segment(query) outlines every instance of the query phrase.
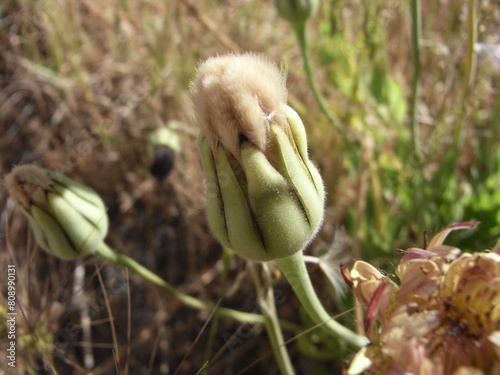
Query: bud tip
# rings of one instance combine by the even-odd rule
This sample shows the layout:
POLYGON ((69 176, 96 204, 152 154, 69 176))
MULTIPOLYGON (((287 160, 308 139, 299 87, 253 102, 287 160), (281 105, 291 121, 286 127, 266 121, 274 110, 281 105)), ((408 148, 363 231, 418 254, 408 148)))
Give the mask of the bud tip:
POLYGON ((284 73, 273 63, 261 56, 249 53, 244 54, 231 54, 209 58, 200 64, 197 69, 197 74, 191 85, 193 100, 198 111, 201 129, 214 153, 219 142, 237 159, 239 159, 239 145, 242 138, 250 141, 263 152, 267 146, 267 136, 270 120, 284 128, 287 128, 285 112, 287 99, 286 80, 284 73))
POLYGON ((32 164, 27 164, 14 167, 12 171, 5 178, 5 185, 12 199, 25 210, 29 210, 32 204, 43 206, 47 205, 46 191, 51 188, 52 182, 44 169, 32 164))

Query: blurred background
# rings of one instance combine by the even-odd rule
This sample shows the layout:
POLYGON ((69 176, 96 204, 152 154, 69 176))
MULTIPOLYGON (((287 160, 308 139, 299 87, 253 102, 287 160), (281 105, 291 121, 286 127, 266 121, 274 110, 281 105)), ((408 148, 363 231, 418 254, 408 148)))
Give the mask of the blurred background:
MULTIPOLYGON (((182 291, 211 302, 246 311, 255 311, 255 291, 244 261, 223 252, 210 233, 204 217, 205 186, 196 143, 198 131, 188 88, 199 61, 219 53, 251 51, 263 54, 287 70, 290 105, 299 112, 307 128, 311 155, 321 171, 328 195, 325 222, 317 238, 305 252, 309 255, 326 255, 338 280, 337 267, 361 258, 391 273, 403 248, 423 246, 438 230, 458 221, 478 220, 482 223, 473 230, 453 234, 447 242, 469 252, 492 248, 500 236, 500 6, 494 0, 465 0, 422 2, 419 40, 412 39, 411 0, 321 0, 318 13, 310 20, 307 31, 313 74, 337 122, 335 126, 321 110, 309 86, 297 39, 290 24, 279 16, 272 1, 230 0, 106 0, 5 0, 0 3, 0 175, 4 176, 14 165, 32 163, 58 171, 97 190, 107 204, 111 225, 107 243, 153 270, 182 291)), ((278 373, 263 329, 224 319, 209 320, 209 315, 183 306, 123 270, 91 258, 68 263, 40 251, 21 212, 13 206, 2 183, 0 187, 0 276, 2 291, 0 309, 0 348, 7 348, 5 325, 7 264, 16 264, 19 313, 16 328, 17 367, 8 374, 229 374, 278 373)), ((285 332, 298 374, 339 374, 353 353, 338 351, 330 340, 315 330, 305 335, 285 332)), ((309 267, 320 297, 332 312, 341 312, 352 306, 352 298, 332 285, 316 264, 309 267)), ((275 287, 285 298, 278 306, 280 318, 308 325, 291 290, 276 271, 275 287)), ((346 325, 355 325, 352 313, 342 317, 346 325)), ((1 355, 0 367, 6 369, 5 356, 1 355)))

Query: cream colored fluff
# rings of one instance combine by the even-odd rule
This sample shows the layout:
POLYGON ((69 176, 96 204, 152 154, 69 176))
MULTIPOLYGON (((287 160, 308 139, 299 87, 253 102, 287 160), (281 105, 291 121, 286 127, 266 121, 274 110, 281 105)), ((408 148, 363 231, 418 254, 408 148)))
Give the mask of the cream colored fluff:
POLYGON ((209 58, 198 66, 197 74, 191 85, 194 102, 198 111, 201 130, 214 152, 219 141, 236 159, 240 160, 239 144, 242 137, 247 139, 265 153, 267 142, 267 135, 270 120, 280 125, 288 134, 285 115, 285 108, 287 99, 286 80, 285 74, 273 63, 261 56, 248 53, 246 54, 231 54, 209 58))
POLYGON ((45 170, 35 165, 28 164, 28 165, 15 166, 11 173, 5 177, 5 185, 10 195, 15 202, 21 205, 24 209, 29 211, 32 204, 39 205, 40 207, 47 208, 49 204, 47 200, 46 192, 51 189, 52 183, 45 170))

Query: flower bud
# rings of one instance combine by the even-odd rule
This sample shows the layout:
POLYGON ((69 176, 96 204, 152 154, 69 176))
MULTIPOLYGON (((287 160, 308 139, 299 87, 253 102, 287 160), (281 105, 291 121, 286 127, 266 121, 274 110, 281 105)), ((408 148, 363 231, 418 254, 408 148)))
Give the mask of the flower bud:
POLYGON ((5 184, 13 201, 19 206, 29 219, 35 238, 40 246, 50 253, 64 259, 74 259, 94 252, 101 243, 108 232, 108 219, 104 204, 96 192, 89 188, 75 182, 61 174, 31 165, 16 166, 5 178, 5 184))
POLYGON ((305 23, 311 16, 315 14, 318 8, 319 2, 318 0, 275 0, 275 4, 278 11, 281 17, 285 19, 293 25, 305 23))
POLYGON ((169 127, 162 127, 152 132, 148 138, 148 149, 152 156, 152 162, 150 168, 150 173, 160 181, 166 178, 169 174, 174 166, 174 162, 177 155, 181 149, 180 139, 177 133, 169 127))
POLYGON ((306 132, 302 122, 296 112, 286 105, 285 78, 275 65, 258 56, 246 54, 222 56, 209 59, 200 65, 197 76, 192 84, 193 98, 198 110, 202 133, 199 144, 208 187, 207 216, 212 230, 221 243, 242 256, 257 261, 267 261, 292 255, 301 250, 315 235, 322 221, 324 208, 324 191, 320 174, 308 158, 306 132))

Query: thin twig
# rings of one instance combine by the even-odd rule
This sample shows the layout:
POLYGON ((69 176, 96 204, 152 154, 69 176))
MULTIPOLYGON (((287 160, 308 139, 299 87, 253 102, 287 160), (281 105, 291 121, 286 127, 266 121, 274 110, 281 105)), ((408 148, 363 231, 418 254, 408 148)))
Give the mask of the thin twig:
POLYGON ((124 371, 125 375, 129 375, 129 371, 131 351, 131 328, 132 330, 131 321, 131 310, 132 312, 131 304, 130 281, 128 269, 126 269, 127 291, 127 343, 126 360, 126 364, 125 369, 124 371))
POLYGON ((283 375, 291 375, 295 374, 284 340, 282 331, 278 319, 270 273, 267 263, 259 263, 249 262, 249 266, 257 294, 257 302, 265 321, 264 325, 277 363, 280 370, 283 375))
POLYGON ((105 301, 105 303, 107 311, 109 318, 111 331, 112 335, 113 345, 115 349, 115 354, 117 363, 119 364, 120 362, 119 348, 118 343, 115 326, 114 324, 114 320, 112 312, 107 293, 101 274, 99 270, 96 265, 97 274, 101 287, 105 301))
MULTIPOLYGON (((354 259, 362 259, 361 245, 362 231, 362 223, 365 211, 366 203, 367 181, 366 170, 369 162, 370 152, 369 147, 365 142, 362 146, 362 154, 359 162, 357 188, 357 198, 355 222, 353 246, 353 255, 354 259)), ((359 335, 364 334, 363 323, 363 316, 362 307, 355 299, 355 313, 356 331, 359 335)))
POLYGON ((219 300, 219 301, 211 312, 209 316, 203 325, 201 329, 197 335, 195 339, 188 349, 185 354, 174 373, 174 375, 178 375, 181 370, 182 366, 192 351, 195 345, 196 345, 207 326, 216 312, 221 300, 219 300))
POLYGON ((181 3, 186 7, 190 14, 196 18, 204 27, 212 33, 217 40, 221 43, 229 50, 235 52, 241 52, 241 48, 234 42, 224 33, 220 31, 219 26, 215 24, 208 18, 201 13, 198 8, 194 4, 187 0, 183 0, 181 3))
POLYGON ((89 314, 89 308, 84 296, 83 291, 85 276, 85 268, 81 261, 78 259, 74 272, 73 297, 80 313, 83 341, 83 342, 89 344, 83 346, 83 353, 84 365, 86 369, 93 369, 95 362, 92 347, 92 343, 91 320, 89 314))

